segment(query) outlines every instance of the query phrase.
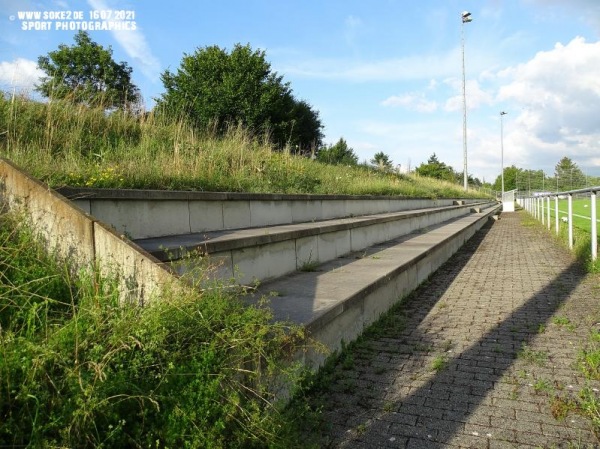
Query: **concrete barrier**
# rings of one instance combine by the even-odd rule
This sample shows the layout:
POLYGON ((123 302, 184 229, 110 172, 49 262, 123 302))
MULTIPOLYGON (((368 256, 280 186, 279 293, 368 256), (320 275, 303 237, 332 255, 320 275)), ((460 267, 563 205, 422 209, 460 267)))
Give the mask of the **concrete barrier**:
POLYGON ((11 210, 22 211, 51 250, 56 251, 59 256, 68 261, 77 269, 87 269, 96 264, 104 275, 118 275, 119 285, 122 300, 140 303, 148 303, 159 291, 161 286, 176 279, 172 270, 139 247, 126 239, 44 184, 30 177, 8 160, 0 159, 0 190, 2 203, 11 210))
POLYGON ((0 160, 0 180, 2 201, 10 210, 22 209, 27 215, 37 233, 54 249, 58 251, 60 257, 76 260, 82 265, 87 265, 94 260, 94 245, 93 218, 76 207, 42 183, 28 176, 12 163, 6 160, 0 160))

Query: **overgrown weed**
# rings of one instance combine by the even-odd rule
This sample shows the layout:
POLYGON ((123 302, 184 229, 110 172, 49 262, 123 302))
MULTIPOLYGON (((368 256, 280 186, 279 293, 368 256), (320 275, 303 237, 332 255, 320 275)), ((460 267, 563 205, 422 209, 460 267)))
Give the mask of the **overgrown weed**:
POLYGON ((250 448, 302 446, 295 434, 294 420, 300 418, 284 412, 282 389, 292 388, 302 378, 303 370, 293 358, 305 339, 301 329, 284 323, 274 323, 268 308, 244 304, 225 289, 215 289, 199 294, 192 289, 166 289, 161 298, 144 307, 121 303, 116 279, 101 277, 94 268, 72 275, 67 264, 47 255, 44 247, 28 229, 10 216, 3 215, 0 223, 0 445, 11 447, 165 447, 250 448))
POLYGON ((440 197, 460 198, 486 196, 474 191, 464 192, 461 186, 429 178, 420 178, 392 172, 382 172, 366 165, 352 166, 329 165, 276 149, 262 136, 256 136, 238 126, 231 126, 223 137, 210 130, 197 131, 183 120, 170 120, 152 113, 136 116, 122 112, 109 113, 60 101, 42 103, 18 96, 12 102, 7 94, 0 94, 0 148, 3 154, 32 175, 54 187, 66 186, 83 187, 278 193, 377 195, 401 195, 433 198, 440 197))

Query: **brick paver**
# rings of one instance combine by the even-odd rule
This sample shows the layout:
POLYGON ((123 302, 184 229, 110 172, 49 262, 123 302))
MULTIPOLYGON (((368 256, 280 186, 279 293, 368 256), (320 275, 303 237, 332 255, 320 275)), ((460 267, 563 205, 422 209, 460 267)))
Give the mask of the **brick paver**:
POLYGON ((600 447, 589 421, 566 405, 585 387, 598 391, 598 382, 586 380, 576 368, 578 353, 590 339, 590 330, 598 330, 600 319, 600 292, 597 275, 586 275, 570 254, 538 226, 525 226, 523 212, 503 214, 500 220, 484 228, 394 312, 394 319, 405 321, 402 330, 380 332, 377 337, 366 338, 334 369, 334 382, 320 400, 325 405, 323 446, 344 448, 521 448, 600 447), (564 409, 566 417, 559 416, 564 409))

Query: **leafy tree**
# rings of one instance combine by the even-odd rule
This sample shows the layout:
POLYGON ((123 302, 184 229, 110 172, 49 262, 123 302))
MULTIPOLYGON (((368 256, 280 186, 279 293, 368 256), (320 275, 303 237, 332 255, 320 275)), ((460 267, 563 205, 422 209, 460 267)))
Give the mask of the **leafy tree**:
POLYGON ((534 191, 541 191, 556 190, 556 178, 550 178, 545 174, 543 170, 518 169, 515 180, 516 188, 520 190, 529 192, 534 191))
POLYGON ((192 54, 185 54, 177 71, 173 73, 168 70, 161 75, 166 91, 157 102, 158 109, 166 114, 184 118, 200 129, 213 127, 220 133, 224 132, 229 126, 241 124, 255 132, 268 134, 279 147, 287 146, 295 151, 303 152, 308 148, 316 148, 322 143, 322 125, 317 111, 313 110, 308 103, 294 99, 289 83, 284 83, 282 77, 272 71, 263 51, 251 49, 249 45, 243 46, 237 43, 230 53, 216 45, 199 48, 192 54))
MULTIPOLYGON (((468 173, 467 180, 468 185, 473 186, 481 187, 485 184, 479 179, 468 173)), ((463 172, 456 172, 451 168, 453 167, 449 167, 453 174, 453 178, 452 182, 463 185, 464 179, 463 172)))
POLYGON ((350 165, 354 166, 358 164, 358 156, 355 154, 353 149, 348 146, 346 141, 342 137, 335 145, 331 145, 325 148, 321 148, 317 154, 317 160, 324 163, 335 165, 350 165))
POLYGON ((559 191, 573 190, 584 186, 586 182, 584 174, 572 160, 567 157, 563 157, 555 167, 555 179, 558 192, 559 191))
MULTIPOLYGON (((467 180, 468 181, 468 185, 470 185, 478 187, 483 187, 484 183, 478 178, 471 175, 468 175, 467 180)), ((461 180, 463 179, 461 173, 461 180)))
POLYGON ((428 159, 427 164, 423 163, 415 170, 418 175, 423 176, 454 182, 455 178, 455 174, 452 168, 444 163, 439 161, 435 153, 433 153, 431 157, 428 159))
MULTIPOLYGON (((522 172, 522 170, 513 165, 509 167, 504 167, 504 190, 507 191, 513 190, 517 188, 517 180, 519 176, 519 172, 522 172)), ((498 191, 502 191, 502 176, 498 175, 493 185, 493 189, 498 191)))
POLYGON ((294 153, 305 155, 309 155, 321 146, 323 135, 321 131, 323 127, 320 120, 318 111, 313 110, 311 106, 306 101, 303 100, 299 101, 295 101, 291 110, 291 122, 292 130, 289 141, 287 143, 292 149, 294 153))
POLYGON ((139 104, 140 98, 139 89, 132 83, 131 76, 132 69, 125 62, 117 63, 113 60, 111 46, 107 49, 94 42, 86 32, 80 31, 75 37, 75 45, 71 46, 60 44, 58 49, 38 58, 38 67, 47 74, 36 87, 36 90, 46 97, 53 99, 67 99, 76 103, 82 103, 91 106, 99 106, 108 109, 116 108, 129 109, 139 104))
POLYGON ((375 166, 382 171, 388 171, 392 169, 392 161, 388 155, 382 152, 377 152, 371 160, 371 164, 375 166))

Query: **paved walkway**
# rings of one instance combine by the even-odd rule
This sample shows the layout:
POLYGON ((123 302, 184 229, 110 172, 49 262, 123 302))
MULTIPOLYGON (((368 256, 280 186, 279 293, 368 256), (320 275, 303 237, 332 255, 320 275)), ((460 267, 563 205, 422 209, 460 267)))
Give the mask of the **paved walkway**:
POLYGON ((600 382, 586 381, 576 368, 578 353, 589 342, 590 330, 600 331, 600 289, 597 275, 586 277, 569 252, 553 241, 543 229, 528 224, 524 213, 508 213, 482 230, 378 328, 377 332, 365 338, 339 363, 331 374, 333 381, 327 392, 317 398, 324 406, 324 446, 339 448, 574 448, 600 447, 589 421, 574 410, 573 401, 587 385, 595 395, 600 387, 600 382))

